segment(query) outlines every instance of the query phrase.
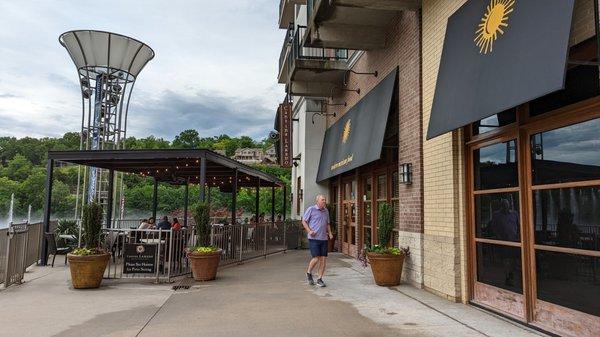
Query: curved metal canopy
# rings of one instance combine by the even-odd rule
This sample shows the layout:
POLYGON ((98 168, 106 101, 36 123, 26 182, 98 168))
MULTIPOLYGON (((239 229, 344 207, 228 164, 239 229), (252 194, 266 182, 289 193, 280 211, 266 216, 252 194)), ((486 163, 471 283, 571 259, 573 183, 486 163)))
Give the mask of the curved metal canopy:
POLYGON ((133 81, 145 66, 155 55, 154 51, 146 44, 138 40, 119 34, 109 32, 92 30, 75 30, 66 32, 60 35, 59 40, 62 46, 66 48, 81 75, 89 78, 91 74, 106 73, 110 68, 110 71, 118 70, 123 72, 123 77, 127 74, 127 81, 133 81))

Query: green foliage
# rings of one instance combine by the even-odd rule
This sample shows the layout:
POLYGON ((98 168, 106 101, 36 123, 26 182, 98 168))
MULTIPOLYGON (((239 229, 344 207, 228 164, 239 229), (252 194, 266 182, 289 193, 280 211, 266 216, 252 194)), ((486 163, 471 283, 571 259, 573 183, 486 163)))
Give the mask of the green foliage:
POLYGON ((9 178, 13 180, 20 181, 26 179, 30 175, 33 168, 33 164, 24 156, 18 153, 14 158, 9 161, 7 166, 3 170, 2 175, 9 178))
POLYGON ((190 250, 190 252, 194 253, 203 254, 208 254, 212 253, 217 252, 219 248, 218 247, 210 246, 197 246, 190 250))
POLYGON ((383 247, 387 247, 390 245, 390 241, 394 225, 394 212, 392 206, 388 203, 383 203, 379 205, 378 214, 378 233, 379 245, 383 247))
POLYGON ((195 222, 195 227, 197 238, 198 245, 201 246, 207 245, 210 241, 210 230, 211 232, 210 223, 210 204, 205 202, 199 202, 194 208, 193 214, 195 222))
POLYGON ((183 131, 178 135, 175 138, 172 143, 172 147, 174 148, 187 149, 191 149, 198 148, 200 143, 200 139, 199 134, 196 130, 189 129, 183 131))
POLYGON ((85 248, 75 248, 72 252, 72 254, 82 256, 94 255, 99 253, 99 252, 97 248, 92 249, 84 247, 85 248))
POLYGON ((384 254, 399 255, 404 253, 404 251, 399 248, 379 245, 374 245, 366 249, 369 252, 381 254, 384 254))
POLYGON ((58 220, 57 226, 54 232, 58 235, 73 235, 77 236, 79 232, 76 221, 72 220, 60 219, 62 220, 58 220))
POLYGON ((83 246, 90 249, 94 249, 100 247, 100 238, 102 227, 102 221, 103 213, 102 206, 95 202, 91 203, 83 206, 82 229, 82 238, 83 246))

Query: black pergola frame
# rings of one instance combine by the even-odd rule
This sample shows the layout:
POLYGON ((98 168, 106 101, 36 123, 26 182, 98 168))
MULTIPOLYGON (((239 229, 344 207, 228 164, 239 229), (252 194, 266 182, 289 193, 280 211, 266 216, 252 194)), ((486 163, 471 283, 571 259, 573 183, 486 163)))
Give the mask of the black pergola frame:
MULTIPOLYGON (((286 217, 286 186, 284 182, 276 177, 209 150, 205 149, 162 149, 158 150, 109 150, 49 151, 47 162, 46 189, 43 220, 44 232, 48 232, 50 228, 51 204, 53 181, 53 171, 56 161, 105 169, 109 170, 109 187, 107 205, 106 226, 110 227, 112 220, 112 201, 114 172, 140 175, 144 177, 153 177, 154 181, 153 204, 153 217, 156 218, 158 182, 162 182, 174 185, 185 185, 184 221, 186 225, 189 199, 188 186, 193 183, 200 185, 200 200, 205 202, 207 197, 206 188, 210 191, 211 187, 218 187, 223 190, 232 192, 232 223, 236 224, 237 198, 237 192, 241 188, 256 187, 256 219, 259 215, 259 188, 264 187, 272 187, 272 200, 271 221, 275 222, 275 187, 283 188, 283 221, 286 217)), ((43 266, 47 264, 47 244, 44 239, 42 243, 41 260, 43 266)))

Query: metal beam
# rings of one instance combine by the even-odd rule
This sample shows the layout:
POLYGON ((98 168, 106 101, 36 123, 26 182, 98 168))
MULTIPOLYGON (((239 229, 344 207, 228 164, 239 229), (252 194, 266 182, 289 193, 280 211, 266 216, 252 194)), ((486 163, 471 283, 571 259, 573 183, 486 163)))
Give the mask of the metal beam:
POLYGON ((184 213, 183 226, 186 227, 187 227, 188 223, 188 214, 189 194, 189 183, 187 180, 185 185, 184 202, 184 213))
MULTIPOLYGON (((45 188, 46 192, 45 199, 44 210, 43 227, 44 233, 50 232, 51 201, 52 196, 53 180, 54 159, 47 159, 47 170, 45 188)), ((41 266, 46 266, 47 262, 48 248, 46 239, 44 234, 44 240, 42 240, 41 258, 40 256, 41 266)))
POLYGON ((231 204, 232 211, 232 215, 231 220, 232 225, 235 225, 236 223, 237 200, 237 189, 238 175, 238 171, 236 168, 234 172, 234 177, 232 195, 232 206, 231 204))
POLYGON ((256 187, 255 200, 255 219, 256 223, 258 223, 259 215, 259 211, 260 189, 260 180, 259 180, 256 187))
POLYGON ((283 201, 282 210, 283 208, 282 220, 284 221, 286 220, 287 206, 287 187, 285 184, 283 187, 283 201))
POLYGON ((158 185, 158 181, 155 177, 154 180, 153 194, 152 209, 152 216, 155 222, 156 224, 157 222, 156 216, 157 210, 157 203, 158 185))
POLYGON ((271 221, 273 225, 275 221, 275 184, 273 184, 272 187, 272 193, 271 198, 272 196, 271 203, 271 221))
POLYGON ((112 217, 113 207, 113 203, 114 181, 114 170, 110 169, 112 170, 109 170, 108 193, 107 207, 106 214, 106 226, 107 228, 111 228, 112 217))
POLYGON ((200 157, 200 174, 199 178, 200 192, 200 200, 205 203, 206 197, 206 190, 205 192, 206 184, 206 158, 202 157, 201 159, 200 157))

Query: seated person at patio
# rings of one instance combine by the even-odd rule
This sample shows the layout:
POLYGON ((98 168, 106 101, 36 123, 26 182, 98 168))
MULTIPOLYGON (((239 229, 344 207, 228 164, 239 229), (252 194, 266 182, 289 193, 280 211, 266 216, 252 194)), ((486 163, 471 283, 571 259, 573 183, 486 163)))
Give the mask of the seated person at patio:
POLYGON ((168 218, 167 216, 163 216, 160 222, 157 224, 156 229, 168 230, 171 229, 171 224, 168 220, 168 218))
POLYGON ((182 226, 179 222, 177 218, 173 218, 173 223, 171 228, 174 230, 181 230, 182 226))
POLYGON ((151 224, 148 221, 148 219, 142 219, 138 228, 139 229, 149 229, 151 228, 151 224))
POLYGON ((154 229, 155 227, 155 219, 154 217, 150 217, 148 220, 148 223, 150 227, 148 228, 150 229, 154 229))

